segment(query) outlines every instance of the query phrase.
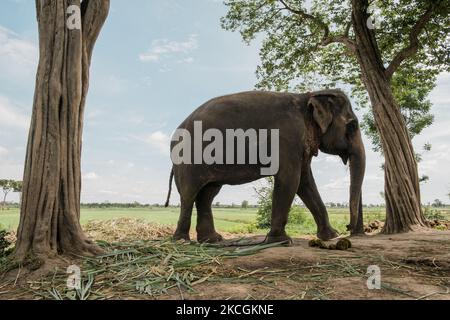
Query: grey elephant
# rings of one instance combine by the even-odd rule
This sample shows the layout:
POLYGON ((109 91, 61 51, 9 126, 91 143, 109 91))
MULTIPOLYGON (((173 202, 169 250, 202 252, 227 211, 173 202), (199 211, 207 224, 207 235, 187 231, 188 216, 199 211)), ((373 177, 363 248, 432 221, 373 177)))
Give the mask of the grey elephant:
MULTIPOLYGON (((171 149, 172 153, 179 151, 179 142, 195 134, 197 124, 201 124, 204 130, 210 129, 225 136, 231 128, 245 132, 252 130, 277 130, 277 136, 272 133, 266 141, 266 149, 274 146, 275 138, 278 138, 278 170, 269 175, 274 176, 274 183, 271 229, 266 238, 267 243, 291 241, 285 230, 291 205, 297 194, 313 215, 318 228, 317 236, 324 241, 335 238, 339 235, 330 225, 327 211, 318 191, 311 169, 311 160, 319 151, 340 157, 345 165, 350 161, 350 223, 348 227, 352 234, 363 233, 361 191, 365 170, 365 152, 358 120, 353 111, 348 97, 340 90, 325 90, 301 94, 253 91, 218 97, 207 102, 194 111, 178 128, 185 133, 182 140, 179 136, 172 138, 171 149)), ((189 240, 192 210, 195 202, 197 210, 197 241, 202 242, 217 242, 223 239, 215 230, 211 206, 214 198, 224 185, 239 185, 257 180, 264 176, 263 170, 268 164, 260 159, 252 162, 248 153, 236 162, 217 161, 213 163, 186 162, 175 161, 172 169, 166 206, 168 206, 173 178, 180 195, 181 211, 174 239, 182 239, 189 240)), ((186 158, 190 155, 201 153, 207 146, 207 141, 202 141, 200 148, 191 143, 186 143, 179 157, 186 158)), ((231 160, 236 160, 237 146, 226 157, 231 160)), ((215 150, 215 157, 231 150, 215 150)), ((251 143, 245 143, 245 151, 250 151, 251 143)))

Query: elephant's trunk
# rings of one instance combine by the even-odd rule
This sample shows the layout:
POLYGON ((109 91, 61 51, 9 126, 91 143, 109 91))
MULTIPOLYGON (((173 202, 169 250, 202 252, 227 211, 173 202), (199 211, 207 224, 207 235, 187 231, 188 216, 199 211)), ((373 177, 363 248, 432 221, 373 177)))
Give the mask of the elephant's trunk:
POLYGON ((349 228, 352 234, 362 233, 362 211, 362 202, 362 184, 364 179, 366 160, 365 151, 361 136, 360 130, 357 130, 354 136, 352 146, 353 144, 353 149, 350 154, 349 161, 350 159, 350 223, 349 228), (358 212, 360 217, 361 222, 358 218, 358 212))

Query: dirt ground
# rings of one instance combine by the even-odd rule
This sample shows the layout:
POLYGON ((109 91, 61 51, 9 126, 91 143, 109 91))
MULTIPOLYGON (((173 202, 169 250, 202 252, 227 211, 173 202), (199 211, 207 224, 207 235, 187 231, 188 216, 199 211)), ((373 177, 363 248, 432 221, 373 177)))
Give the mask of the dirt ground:
MULTIPOLYGON (((425 230, 406 234, 351 237, 352 247, 346 251, 329 250, 309 247, 309 239, 295 239, 292 246, 270 248, 252 255, 222 260, 213 266, 206 266, 212 274, 221 275, 228 281, 220 281, 220 277, 197 282, 192 291, 173 287, 167 293, 154 297, 140 294, 118 293, 109 296, 115 299, 264 299, 446 299, 450 299, 450 231, 425 230), (367 268, 372 265, 379 266, 381 273, 381 289, 369 290, 367 286, 367 268)), ((32 299, 37 298, 28 290, 23 290, 26 284, 0 283, 0 299, 32 299)), ((264 237, 253 237, 248 240, 255 243, 262 241, 264 237)))
MULTIPOLYGON (((244 269, 250 275, 259 279, 260 283, 255 285, 253 281, 249 284, 235 283, 217 284, 205 283, 196 288, 196 292, 183 294, 184 299, 387 299, 450 299, 450 231, 439 231, 430 230, 390 236, 386 235, 351 237, 352 247, 346 251, 334 251, 308 247, 308 239, 295 239, 293 246, 267 249, 255 255, 229 260, 221 267, 225 270, 244 269), (379 265, 381 273, 381 290, 369 290, 367 286, 367 268, 371 265, 379 265)), ((181 299, 180 292, 164 298, 181 299)))

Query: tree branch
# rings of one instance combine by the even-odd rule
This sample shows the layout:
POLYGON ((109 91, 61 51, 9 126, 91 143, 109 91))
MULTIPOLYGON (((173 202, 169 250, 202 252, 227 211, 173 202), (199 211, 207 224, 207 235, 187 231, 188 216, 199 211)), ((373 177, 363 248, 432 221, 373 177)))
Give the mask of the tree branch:
POLYGON ((393 59, 387 68, 385 72, 388 79, 390 79, 401 64, 405 60, 416 54, 419 48, 419 42, 418 37, 425 27, 430 20, 436 6, 434 2, 432 2, 426 11, 419 19, 413 27, 409 35, 409 45, 400 50, 400 51, 393 59))
POLYGON ((320 26, 324 33, 322 40, 319 45, 326 46, 332 43, 341 43, 345 45, 353 54, 356 50, 356 45, 353 40, 351 40, 348 36, 351 25, 352 24, 346 25, 345 35, 330 36, 330 31, 329 26, 318 17, 312 15, 302 10, 292 8, 283 0, 278 0, 283 5, 285 9, 291 12, 300 16, 305 19, 312 21, 316 24, 320 26))
POLYGON ((356 51, 356 45, 354 41, 349 38, 345 36, 333 36, 326 38, 322 41, 321 45, 325 46, 330 44, 333 43, 341 43, 345 45, 352 53, 355 53, 356 51))
POLYGON ((352 26, 352 22, 350 18, 350 21, 347 23, 344 35, 347 37, 349 37, 350 30, 352 26))
POLYGON ((287 10, 291 12, 300 16, 305 19, 310 20, 321 26, 324 32, 324 39, 328 37, 329 33, 330 33, 328 25, 321 20, 321 19, 306 12, 302 10, 292 8, 283 0, 279 0, 287 10))
POLYGON ((90 61, 95 43, 106 19, 108 15, 109 11, 110 4, 110 0, 83 0, 81 3, 82 25, 83 35, 83 39, 86 51, 87 56, 90 61))

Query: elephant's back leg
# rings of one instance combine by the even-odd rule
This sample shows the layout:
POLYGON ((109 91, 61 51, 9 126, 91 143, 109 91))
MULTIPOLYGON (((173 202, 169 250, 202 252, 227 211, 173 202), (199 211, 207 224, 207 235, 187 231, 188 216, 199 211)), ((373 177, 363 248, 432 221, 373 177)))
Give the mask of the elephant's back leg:
POLYGON ((176 231, 173 239, 178 240, 182 239, 186 240, 190 240, 189 232, 190 230, 193 205, 198 194, 205 184, 200 177, 196 176, 189 167, 184 167, 180 168, 174 168, 174 176, 176 185, 180 195, 180 205, 181 205, 179 218, 176 231))
POLYGON ((196 228, 197 234, 197 240, 200 242, 206 242, 213 243, 218 242, 222 240, 222 236, 216 232, 212 213, 212 204, 215 197, 219 192, 222 187, 222 184, 208 184, 199 192, 196 198, 197 218, 197 224, 196 228))

